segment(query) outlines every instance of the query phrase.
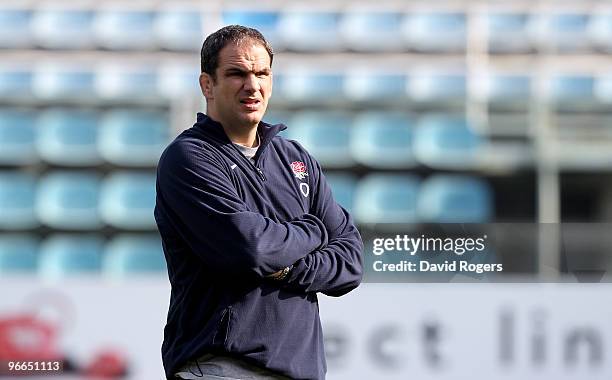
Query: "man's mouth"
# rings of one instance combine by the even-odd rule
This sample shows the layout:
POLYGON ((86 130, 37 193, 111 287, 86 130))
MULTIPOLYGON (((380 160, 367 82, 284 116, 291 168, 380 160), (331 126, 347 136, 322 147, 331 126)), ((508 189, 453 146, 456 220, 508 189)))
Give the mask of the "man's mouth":
POLYGON ((258 108, 261 101, 258 99, 243 99, 239 101, 248 109, 253 109, 253 110, 258 108))

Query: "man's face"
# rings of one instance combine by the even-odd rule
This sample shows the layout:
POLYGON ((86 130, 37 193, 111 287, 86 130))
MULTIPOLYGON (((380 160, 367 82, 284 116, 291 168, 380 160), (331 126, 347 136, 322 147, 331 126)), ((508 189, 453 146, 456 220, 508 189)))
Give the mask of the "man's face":
POLYGON ((207 112, 209 116, 228 127, 249 129, 258 124, 264 115, 272 89, 272 75, 270 58, 266 49, 259 43, 248 40, 238 44, 229 44, 222 49, 219 54, 219 62, 216 72, 216 80, 208 79, 208 83, 203 85, 204 94, 207 99, 208 106, 207 112))

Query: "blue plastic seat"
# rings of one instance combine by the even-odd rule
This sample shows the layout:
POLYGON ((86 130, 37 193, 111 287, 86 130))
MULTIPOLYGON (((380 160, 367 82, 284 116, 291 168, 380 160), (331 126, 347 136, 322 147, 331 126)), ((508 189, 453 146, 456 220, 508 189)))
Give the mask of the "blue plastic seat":
POLYGON ((343 98, 344 93, 343 88, 343 75, 335 73, 330 73, 306 71, 295 71, 291 72, 285 72, 280 83, 277 84, 284 100, 303 104, 324 102, 329 101, 336 101, 343 98))
POLYGON ((533 43, 548 50, 563 52, 574 52, 587 50, 590 46, 589 36, 587 28, 589 20, 589 15, 582 13, 546 13, 532 19, 528 27, 533 43))
POLYGON ((486 19, 488 38, 488 50, 492 53, 525 53, 531 51, 531 45, 528 32, 528 15, 519 13, 493 13, 486 15, 486 19))
POLYGON ((114 50, 149 50, 156 47, 156 43, 155 34, 153 29, 154 15, 153 11, 118 10, 108 9, 110 10, 99 11, 94 22, 94 28, 97 44, 102 47, 114 50))
POLYGON ((159 46, 168 50, 185 51, 198 51, 201 47, 205 36, 203 31, 202 16, 200 12, 196 10, 181 9, 169 9, 158 12, 154 22, 154 30, 157 40, 159 46))
POLYGON ((480 178, 464 176, 440 175, 433 175, 422 182, 418 198, 418 213, 421 220, 433 223, 485 223, 490 221, 493 216, 493 198, 492 191, 488 183, 480 178))
POLYGON ((348 99, 355 101, 380 102, 386 104, 393 102, 403 102, 406 98, 406 85, 407 79, 406 75, 397 73, 388 73, 377 71, 355 71, 348 74, 344 80, 344 96, 348 99))
POLYGON ((35 201, 35 191, 36 185, 35 178, 30 175, 17 172, 0 172, 0 229, 11 230, 29 229, 38 226, 34 205, 35 201))
POLYGON ((142 236, 138 235, 120 235, 109 242, 106 246, 104 250, 102 266, 104 272, 110 276, 125 277, 137 274, 148 274, 159 275, 165 273, 167 269, 166 263, 161 241, 159 237, 146 235, 142 236))
POLYGON ((608 53, 612 52, 612 13, 609 12, 605 13, 592 14, 589 24, 587 28, 590 40, 593 46, 599 50, 608 53))
POLYGON ((33 76, 31 70, 25 68, 9 67, 0 67, 0 99, 9 99, 13 100, 17 98, 31 98, 32 94, 32 80, 33 76))
POLYGON ((396 38, 401 34, 402 14, 397 12, 374 11, 370 12, 366 11, 357 10, 344 13, 339 25, 339 31, 342 39, 345 46, 355 51, 390 52, 399 52, 403 50, 405 45, 401 38, 396 38))
POLYGON ((36 206, 39 219, 43 224, 53 228, 73 230, 89 230, 101 227, 101 222, 98 211, 98 204, 100 181, 96 174, 88 172, 56 172, 47 175, 40 180, 38 188, 36 206))
POLYGON ((169 64, 161 67, 158 72, 157 81, 157 89, 155 93, 163 97, 171 99, 179 99, 186 98, 191 99, 195 96, 201 96, 201 90, 199 84, 199 80, 200 72, 199 68, 192 65, 179 65, 169 64))
POLYGON ((10 8, 0 8, 0 48, 25 48, 30 46, 32 38, 30 27, 31 15, 31 11, 26 9, 10 8))
POLYGON ((353 210, 354 202, 354 194, 356 190, 357 180, 353 175, 345 173, 330 173, 325 175, 326 179, 331 189, 334 198, 337 203, 350 212, 353 210))
POLYGON ((88 10, 65 9, 51 8, 38 10, 34 15, 32 21, 32 32, 37 44, 42 47, 53 49, 87 49, 93 47, 93 32, 91 27, 93 20, 93 12, 88 10))
POLYGON ((99 237, 95 235, 67 235, 61 234, 52 236, 43 241, 40 248, 39 261, 39 273, 45 277, 58 278, 76 275, 95 275, 100 273, 101 265, 101 257, 103 246, 103 240, 99 237))
POLYGON ((531 92, 531 80, 529 76, 525 75, 501 74, 491 74, 486 79, 485 100, 491 104, 498 106, 508 107, 517 106, 526 107, 530 98, 531 92))
POLYGON ((594 91, 595 81, 594 77, 587 75, 573 75, 557 74, 550 77, 548 97, 550 102, 559 109, 568 110, 572 110, 591 107, 595 105, 596 101, 594 91))
POLYGON ((33 273, 36 271, 38 258, 38 240, 32 236, 26 235, 1 234, 0 237, 0 274, 4 275, 9 274, 14 274, 33 273))
POLYGON ((154 67, 141 66, 137 67, 131 67, 123 65, 113 65, 115 64, 101 68, 96 75, 95 84, 96 92, 101 98, 108 99, 123 99, 127 100, 132 99, 156 99, 159 97, 157 91, 157 73, 154 67))
POLYGON ((373 168, 387 168, 394 169, 411 167, 415 162, 413 151, 413 124, 409 117, 403 113, 379 112, 374 111, 363 113, 357 116, 354 122, 351 139, 351 151, 356 161, 373 168))
POLYGON ((417 198, 420 180, 416 177, 407 175, 375 174, 370 174, 362 179, 359 183, 355 194, 354 213, 355 218, 358 223, 414 223, 418 221, 417 216, 417 198))
POLYGON ((264 35, 266 39, 271 45, 275 51, 279 51, 283 49, 282 41, 278 29, 278 25, 280 17, 279 12, 242 9, 228 9, 223 11, 222 16, 222 21, 223 25, 241 25, 257 29, 259 31, 264 35))
POLYGON ((463 102, 466 96, 466 78, 464 74, 456 74, 436 72, 418 72, 411 76, 408 89, 412 100, 419 103, 430 103, 444 105, 459 103, 463 102))
POLYGON ((406 18, 402 29, 404 38, 412 49, 419 52, 446 53, 461 52, 465 50, 466 44, 466 18, 464 14, 460 13, 432 12, 419 12, 410 15, 406 18))
POLYGON ((155 188, 155 175, 146 173, 118 172, 106 178, 102 189, 100 201, 100 213, 105 223, 117 228, 132 230, 150 229, 154 229, 156 225, 153 215, 156 195, 155 188))
POLYGON ((351 166, 353 162, 349 147, 350 139, 351 119, 348 114, 337 112, 317 112, 307 111, 297 114, 288 124, 287 137, 296 140, 301 144, 325 167, 344 167, 351 166))
POLYGON ((98 138, 98 149, 105 160, 116 165, 131 166, 153 166, 157 164, 159 157, 169 141, 170 128, 168 117, 165 113, 154 111, 126 110, 111 111, 102 118, 100 126, 100 132, 98 138))
POLYGON ((42 113, 38 121, 38 128, 37 145, 38 153, 42 159, 50 163, 69 166, 90 166, 100 164, 102 161, 97 149, 98 120, 99 116, 97 112, 91 110, 75 109, 60 109, 48 110, 42 113))
POLYGON ((5 165, 23 165, 33 163, 37 161, 37 156, 35 148, 35 120, 34 113, 23 110, 15 109, 0 109, 0 164, 5 165))
POLYGON ((278 25, 278 31, 281 37, 283 46, 288 50, 304 52, 326 52, 339 51, 342 47, 342 43, 338 29, 339 14, 334 12, 312 11, 289 11, 282 14, 278 25))
POLYGON ((612 73, 608 73, 597 78, 594 84, 594 94, 598 102, 606 104, 612 103, 612 73))
POLYGON ((470 168, 477 161, 479 150, 483 144, 482 138, 473 131, 469 126, 466 120, 462 118, 444 115, 430 115, 419 120, 414 136, 414 143, 415 155, 418 160, 424 164, 433 167, 439 167, 453 169, 457 169, 470 168))
POLYGON ((44 99, 56 100, 60 99, 81 100, 95 98, 94 83, 94 73, 88 68, 81 67, 59 66, 43 65, 34 73, 33 82, 33 94, 37 97, 44 99))

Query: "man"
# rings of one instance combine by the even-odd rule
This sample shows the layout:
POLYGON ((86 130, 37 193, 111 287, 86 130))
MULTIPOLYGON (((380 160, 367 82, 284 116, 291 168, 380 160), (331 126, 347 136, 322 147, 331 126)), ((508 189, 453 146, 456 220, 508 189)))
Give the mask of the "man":
POLYGON ((162 238, 172 290, 162 354, 167 378, 208 379, 232 378, 251 379, 324 379, 326 370, 322 334, 318 310, 317 292, 338 297, 357 287, 362 277, 362 242, 349 214, 335 202, 318 163, 296 142, 287 140, 277 135, 286 126, 268 124, 262 121, 272 90, 272 48, 257 30, 234 25, 222 28, 208 37, 202 46, 200 86, 207 102, 207 115, 199 114, 195 125, 178 136, 162 154, 158 168, 155 216, 162 238))

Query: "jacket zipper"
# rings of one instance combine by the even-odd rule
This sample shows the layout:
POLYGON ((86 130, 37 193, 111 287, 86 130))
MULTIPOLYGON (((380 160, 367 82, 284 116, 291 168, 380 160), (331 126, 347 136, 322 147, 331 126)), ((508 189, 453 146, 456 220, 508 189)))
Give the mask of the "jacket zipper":
MULTIPOLYGON (((232 142, 231 144, 232 148, 245 160, 246 160, 251 167, 253 167, 262 181, 266 181, 267 180, 265 175, 262 170, 241 152, 240 151, 232 142)), ((261 153, 258 158, 258 160, 261 156, 261 153)))

